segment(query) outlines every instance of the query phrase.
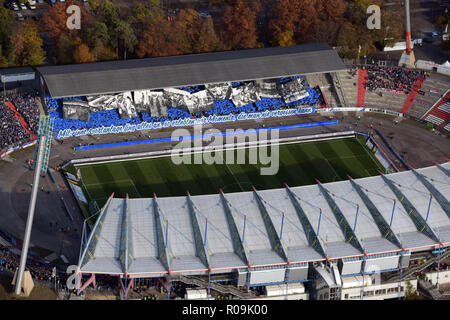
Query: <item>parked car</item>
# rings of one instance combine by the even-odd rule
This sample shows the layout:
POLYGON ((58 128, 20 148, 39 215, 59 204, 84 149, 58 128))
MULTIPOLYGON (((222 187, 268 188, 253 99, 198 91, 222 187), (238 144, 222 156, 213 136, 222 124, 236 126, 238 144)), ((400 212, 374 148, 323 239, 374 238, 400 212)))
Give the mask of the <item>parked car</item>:
POLYGON ((27 8, 25 4, 21 2, 19 2, 19 5, 22 10, 26 10, 27 8))
POLYGON ((23 17, 22 13, 18 12, 17 14, 17 18, 19 21, 23 21, 24 19, 24 15, 23 17))
POLYGON ((36 9, 36 0, 28 0, 27 5, 28 3, 28 7, 32 10, 36 9))
POLYGON ((11 2, 11 4, 10 4, 12 9, 15 11, 18 11, 19 9, 19 7, 16 2, 11 2))

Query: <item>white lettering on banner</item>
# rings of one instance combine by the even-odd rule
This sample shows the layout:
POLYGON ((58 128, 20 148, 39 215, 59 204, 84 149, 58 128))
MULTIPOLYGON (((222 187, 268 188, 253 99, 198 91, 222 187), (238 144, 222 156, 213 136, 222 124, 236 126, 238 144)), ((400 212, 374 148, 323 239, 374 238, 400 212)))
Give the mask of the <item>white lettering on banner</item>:
POLYGON ((168 128, 189 126, 211 124, 230 122, 261 119, 276 117, 283 117, 304 114, 310 114, 315 112, 315 106, 310 107, 303 107, 279 110, 249 113, 231 114, 222 116, 212 115, 207 117, 197 118, 193 119, 189 118, 173 120, 169 120, 158 122, 142 122, 138 124, 113 125, 105 127, 101 127, 84 129, 66 129, 60 130, 55 134, 56 139, 61 139, 89 135, 97 135, 117 133, 131 132, 164 128, 168 128))

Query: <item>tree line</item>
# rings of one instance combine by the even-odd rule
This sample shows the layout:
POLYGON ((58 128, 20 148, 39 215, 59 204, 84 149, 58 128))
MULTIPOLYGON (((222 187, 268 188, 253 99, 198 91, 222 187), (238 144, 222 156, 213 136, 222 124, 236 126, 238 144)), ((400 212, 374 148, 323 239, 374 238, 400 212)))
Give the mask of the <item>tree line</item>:
MULTIPOLYGON (((375 50, 375 44, 386 39, 397 40, 402 38, 403 31, 403 18, 388 11, 383 11, 381 16, 382 26, 380 30, 369 30, 366 26, 368 0, 280 0, 276 1, 260 0, 218 0, 210 1, 211 8, 222 8, 217 15, 204 17, 194 9, 181 9, 172 17, 161 8, 159 0, 146 0, 134 7, 118 7, 113 0, 89 0, 89 9, 81 6, 81 29, 68 30, 66 23, 69 16, 66 11, 67 6, 73 4, 73 0, 57 4, 49 8, 39 21, 28 20, 20 22, 15 20, 14 13, 3 6, 4 0, 0 0, 0 67, 51 64, 81 63, 121 59, 154 57, 253 48, 269 46, 285 46, 305 43, 326 42, 332 46, 339 47, 339 53, 342 57, 355 58, 359 55, 365 55, 375 50)), ((382 0, 374 0, 382 7, 382 0)))

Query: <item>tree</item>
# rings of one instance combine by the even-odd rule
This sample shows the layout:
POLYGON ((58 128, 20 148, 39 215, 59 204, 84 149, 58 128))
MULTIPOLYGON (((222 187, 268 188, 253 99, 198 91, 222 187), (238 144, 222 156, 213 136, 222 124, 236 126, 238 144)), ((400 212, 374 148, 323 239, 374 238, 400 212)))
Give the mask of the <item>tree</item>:
POLYGON ((12 11, 5 8, 4 5, 4 0, 0 0, 0 59, 0 63, 2 67, 10 66, 14 65, 14 49, 13 40, 11 35, 16 24, 17 24, 14 19, 14 15, 12 11))
POLYGON ((296 11, 298 15, 298 21, 296 27, 295 33, 296 37, 296 43, 302 43, 307 42, 308 36, 309 34, 320 21, 316 7, 319 7, 318 0, 311 0, 309 1, 304 1, 296 2, 296 11))
POLYGON ((144 30, 142 39, 139 41, 136 52, 139 58, 148 57, 152 57, 167 56, 178 55, 182 53, 182 49, 180 44, 176 41, 173 40, 176 36, 173 31, 169 22, 163 20, 160 24, 156 25, 152 24, 148 24, 144 30))
POLYGON ((160 7, 159 0, 150 0, 148 4, 144 4, 140 3, 133 9, 133 16, 136 22, 145 23, 159 23, 164 17, 164 13, 160 7))
POLYGON ((347 5, 346 4, 343 0, 320 0, 320 9, 316 9, 319 14, 321 20, 324 21, 332 21, 334 22, 339 21, 343 21, 344 19, 344 13, 345 15, 347 5))
POLYGON ((108 45, 110 38, 108 33, 108 29, 105 23, 97 21, 90 26, 87 30, 87 34, 86 39, 87 39, 87 43, 91 49, 93 54, 97 58, 95 59, 99 58, 104 50, 108 45))
POLYGON ((75 39, 70 36, 71 35, 63 34, 59 38, 56 47, 54 59, 55 59, 55 63, 63 64, 67 64, 74 63, 74 56, 73 54, 76 48, 82 40, 77 37, 75 39))
POLYGON ((80 63, 95 62, 96 60, 94 56, 90 51, 88 46, 86 44, 82 43, 79 45, 78 45, 74 53, 74 59, 76 63, 80 63))
POLYGON ((269 37, 270 41, 273 46, 287 46, 295 44, 294 33, 296 27, 297 19, 297 15, 294 4, 293 0, 288 0, 284 1, 277 1, 276 5, 273 9, 272 14, 272 19, 269 20, 268 28, 270 36, 269 37))
POLYGON ((115 30, 116 36, 117 36, 117 40, 121 42, 123 44, 124 58, 125 60, 126 58, 127 51, 133 52, 138 41, 137 40, 133 30, 128 22, 124 21, 119 21, 115 30))
POLYGON ((293 45, 293 44, 306 42, 311 39, 310 34, 312 31, 320 21, 318 14, 321 4, 319 0, 297 1, 299 0, 279 0, 272 11, 272 17, 269 23, 269 37, 272 45, 293 45))
POLYGON ((15 41, 15 50, 16 64, 22 66, 34 66, 43 64, 45 60, 45 52, 42 47, 43 45, 43 41, 39 34, 37 26, 32 20, 28 20, 16 30, 17 33, 14 35, 15 41))
POLYGON ((258 46, 257 37, 257 27, 256 18, 258 13, 254 10, 255 8, 250 6, 243 0, 229 0, 231 5, 227 6, 221 18, 221 21, 219 27, 219 36, 223 42, 225 50, 236 49, 241 49, 254 48, 258 46))
POLYGON ((423 297, 420 296, 416 290, 415 290, 410 282, 411 281, 407 281, 407 286, 405 294, 405 300, 423 300, 423 297))
POLYGON ((183 53, 187 54, 193 52, 196 45, 197 40, 200 35, 200 30, 202 23, 203 17, 196 11, 192 9, 181 9, 179 13, 175 19, 171 27, 173 31, 177 36, 177 41, 181 46, 183 53))
POLYGON ((67 27, 66 23, 67 23, 66 5, 63 3, 57 3, 56 5, 51 7, 43 14, 42 19, 42 23, 44 31, 46 34, 46 36, 50 38, 54 44, 57 42, 62 34, 66 34, 70 31, 67 27))
POLYGON ((193 52, 196 53, 212 52, 221 50, 223 45, 222 44, 215 31, 212 19, 211 17, 207 17, 209 18, 203 19, 202 23, 200 27, 199 36, 198 36, 194 45, 193 52))

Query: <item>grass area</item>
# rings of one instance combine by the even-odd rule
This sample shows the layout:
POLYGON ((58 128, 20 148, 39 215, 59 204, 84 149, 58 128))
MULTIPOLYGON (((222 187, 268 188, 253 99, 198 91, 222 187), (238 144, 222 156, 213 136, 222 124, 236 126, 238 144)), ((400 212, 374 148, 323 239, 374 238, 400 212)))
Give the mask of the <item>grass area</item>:
MULTIPOLYGON (((188 190, 193 195, 218 193, 221 188, 226 193, 252 190, 252 185, 259 189, 283 188, 285 182, 291 186, 315 184, 318 178, 322 183, 335 181, 346 180, 348 174, 355 178, 377 175, 379 170, 384 171, 383 167, 368 149, 364 146, 365 137, 360 137, 300 143, 284 144, 279 146, 279 156, 280 160, 278 173, 274 175, 260 175, 260 168, 269 165, 255 164, 222 164, 189 164, 177 165, 172 162, 170 156, 164 157, 86 165, 78 167, 82 174, 85 194, 89 200, 95 200, 101 208, 107 199, 114 191, 116 197, 125 197, 127 193, 130 198, 152 197, 154 192, 160 197, 179 196, 185 196, 188 190)), ((249 159, 249 149, 245 149, 246 159, 249 159)), ((74 172, 77 168, 72 168, 68 171, 74 172)), ((236 159, 236 150, 234 150, 234 159, 236 159)))

